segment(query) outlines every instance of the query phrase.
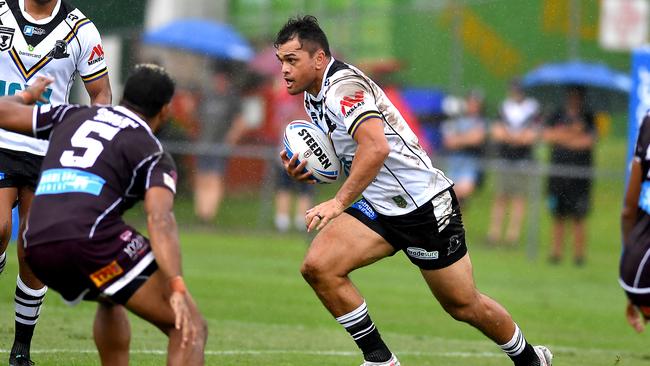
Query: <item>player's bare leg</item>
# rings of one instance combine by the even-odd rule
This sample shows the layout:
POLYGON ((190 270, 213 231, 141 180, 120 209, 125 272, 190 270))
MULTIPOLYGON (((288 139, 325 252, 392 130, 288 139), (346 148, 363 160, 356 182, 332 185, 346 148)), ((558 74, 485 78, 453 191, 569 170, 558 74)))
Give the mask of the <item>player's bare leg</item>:
POLYGON ((129 347, 131 335, 130 326, 126 312, 123 306, 113 304, 99 301, 93 327, 93 334, 102 365, 127 366, 129 362, 129 347))
POLYGON ((0 274, 3 272, 6 264, 6 253, 12 230, 12 208, 17 196, 17 189, 13 187, 8 187, 6 188, 0 188, 0 274))
POLYGON ((313 201, 312 196, 308 193, 299 193, 296 202, 296 212, 294 220, 296 229, 300 231, 305 231, 306 227, 303 225, 304 219, 304 214, 307 210, 313 206, 313 201))
POLYGON ((478 291, 474 282, 469 254, 466 254, 463 258, 448 267, 437 270, 421 270, 422 275, 436 298, 442 306, 454 319, 468 323, 479 330, 503 349, 511 358, 516 365, 538 365, 538 356, 534 348, 526 342, 521 332, 508 312, 499 303, 478 291))
POLYGON ((552 224, 552 244, 551 253, 549 259, 552 263, 558 263, 561 261, 563 250, 565 227, 565 219, 560 217, 554 217, 552 224))
POLYGON ((314 239, 306 255, 301 268, 302 275, 314 290, 323 304, 330 312, 346 329, 352 336, 363 353, 366 361, 384 362, 391 358, 391 353, 381 339, 379 333, 370 318, 363 298, 347 275, 353 270, 373 263, 393 253, 395 249, 380 236, 356 219, 344 212, 325 226, 314 239))
POLYGON ((182 329, 175 329, 175 316, 169 300, 171 293, 169 286, 168 279, 164 278, 160 271, 156 271, 134 294, 127 303, 126 307, 140 317, 155 325, 169 337, 167 365, 204 365, 204 350, 207 337, 207 326, 204 320, 189 293, 185 294, 190 298, 191 323, 196 331, 193 341, 182 347, 182 329))
POLYGON ((19 270, 19 275, 16 282, 15 297, 15 334, 10 359, 21 358, 30 359, 29 353, 32 338, 40 313, 42 305, 47 288, 33 273, 25 260, 25 255, 23 234, 26 227, 28 213, 35 193, 29 188, 25 187, 21 187, 18 192, 19 200, 18 206, 20 219, 19 232, 17 243, 17 247, 19 270))

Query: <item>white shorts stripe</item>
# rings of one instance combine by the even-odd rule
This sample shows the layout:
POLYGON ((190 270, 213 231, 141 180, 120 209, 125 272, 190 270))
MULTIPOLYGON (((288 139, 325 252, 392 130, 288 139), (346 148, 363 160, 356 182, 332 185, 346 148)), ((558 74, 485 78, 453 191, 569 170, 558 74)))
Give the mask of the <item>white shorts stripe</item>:
POLYGON ((122 277, 104 290, 103 293, 109 296, 112 296, 124 287, 136 277, 146 269, 146 267, 154 261, 154 257, 153 252, 149 252, 141 261, 122 277))

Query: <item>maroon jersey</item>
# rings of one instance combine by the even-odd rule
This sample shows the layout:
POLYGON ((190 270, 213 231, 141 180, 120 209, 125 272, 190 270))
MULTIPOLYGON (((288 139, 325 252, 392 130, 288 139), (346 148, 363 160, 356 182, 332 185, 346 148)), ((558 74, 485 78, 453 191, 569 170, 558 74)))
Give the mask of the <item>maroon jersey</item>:
POLYGON ((51 140, 41 168, 41 174, 30 212, 26 234, 26 247, 47 243, 74 240, 101 240, 119 235, 124 231, 123 212, 142 199, 147 189, 154 186, 166 187, 175 193, 176 179, 176 169, 172 158, 164 152, 160 143, 144 121, 125 107, 60 105, 55 107, 44 105, 35 108, 33 120, 34 137, 51 140))

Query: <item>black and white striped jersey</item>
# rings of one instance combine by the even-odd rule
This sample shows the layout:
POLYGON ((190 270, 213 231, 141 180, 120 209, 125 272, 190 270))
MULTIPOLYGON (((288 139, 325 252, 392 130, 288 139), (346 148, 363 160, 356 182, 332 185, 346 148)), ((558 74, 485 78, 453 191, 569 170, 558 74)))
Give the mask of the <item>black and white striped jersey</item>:
POLYGON ((357 148, 354 136, 358 126, 370 118, 381 118, 384 122, 384 132, 390 146, 390 152, 377 176, 365 190, 362 195, 380 214, 391 216, 401 215, 412 211, 429 201, 437 194, 450 187, 453 183, 439 170, 434 168, 430 159, 420 145, 417 138, 400 113, 387 97, 381 88, 354 66, 332 59, 327 67, 320 92, 315 97, 306 92, 304 99, 306 110, 312 121, 329 134, 341 163, 344 173, 348 174, 357 148))
MULTIPOLYGON (((79 74, 85 83, 101 78, 107 74, 106 63, 99 32, 90 20, 79 10, 62 1, 58 0, 52 16, 37 21, 24 11, 25 7, 24 0, 0 1, 0 96, 16 94, 34 81, 37 76, 47 76, 53 78, 54 82, 45 93, 52 105, 68 104, 69 93, 76 74, 79 74)), ((37 155, 44 155, 47 148, 47 142, 27 137, 0 129, 0 148, 31 153, 37 155)))
POLYGON ((26 236, 26 245, 31 246, 49 242, 96 239, 100 240, 120 234, 124 227, 122 213, 144 198, 146 190, 153 186, 166 187, 175 193, 176 181, 176 169, 172 158, 163 152, 163 148, 146 123, 131 111, 123 107, 59 105, 55 107, 44 105, 34 109, 33 127, 35 137, 49 139, 50 144, 41 168, 41 174, 30 211, 26 236))

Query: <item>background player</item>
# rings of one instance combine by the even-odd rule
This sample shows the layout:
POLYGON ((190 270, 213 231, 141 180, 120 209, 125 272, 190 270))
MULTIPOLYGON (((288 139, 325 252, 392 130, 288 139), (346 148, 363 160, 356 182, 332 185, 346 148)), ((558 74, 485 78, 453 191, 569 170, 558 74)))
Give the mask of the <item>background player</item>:
POLYGON ((173 161, 153 134, 168 118, 169 104, 174 91, 173 81, 163 69, 154 65, 139 65, 126 82, 121 105, 116 107, 104 106, 86 107, 69 105, 32 107, 23 105, 33 103, 47 85, 47 79, 38 78, 34 85, 18 95, 0 99, 0 127, 50 140, 25 233, 26 259, 35 274, 71 304, 85 299, 99 301, 94 335, 103 365, 127 365, 130 334, 128 322, 120 304, 158 327, 169 336, 168 365, 202 365, 206 333, 206 326, 183 282, 177 228, 173 213, 173 201, 176 184, 176 171, 173 161), (121 214, 143 198, 151 242, 123 221, 121 214))
MULTIPOLYGON (((47 100, 54 105, 67 103, 71 85, 77 72, 81 76, 92 103, 111 104, 111 91, 99 33, 93 24, 79 10, 60 0, 9 0, 0 2, 0 85, 7 89, 0 90, 0 95, 11 95, 23 89, 26 84, 31 84, 38 75, 46 75, 56 79, 45 92, 47 100)), ((6 250, 11 234, 11 213, 13 205, 18 204, 21 234, 24 229, 28 210, 32 200, 42 158, 47 148, 47 142, 6 131, 0 129, 0 273, 6 262, 6 250)), ((24 261, 22 235, 19 235, 17 248, 19 263, 19 272, 15 293, 15 337, 10 356, 10 365, 30 364, 30 343, 47 288, 33 275, 24 261)))
POLYGON ((638 332, 642 332, 650 317, 650 277, 648 276, 650 265, 647 261, 647 257, 650 252, 650 147, 650 115, 646 115, 639 129, 639 134, 631 167, 621 218, 621 225, 623 241, 623 252, 620 262, 620 275, 619 282, 627 294, 628 300, 626 315, 629 324, 638 332))
MULTIPOLYGON (((305 106, 313 122, 327 131, 348 175, 335 197, 310 209, 305 218, 308 230, 321 230, 314 239, 303 262, 301 272, 327 309, 351 335, 363 353, 365 366, 376 365, 396 366, 400 363, 383 341, 368 312, 365 301, 348 276, 350 272, 403 250, 420 269, 423 277, 444 309, 456 319, 471 324, 497 343, 512 359, 515 365, 551 365, 552 354, 545 347, 531 346, 503 307, 476 289, 472 274, 472 267, 467 251, 459 206, 450 182, 440 170, 434 168, 404 119, 379 87, 356 68, 332 58, 327 39, 313 16, 289 19, 274 40, 288 92, 293 95, 304 92, 305 106), (355 201, 363 193, 363 199, 355 201)), ((281 154, 287 172, 298 180, 309 181, 310 172, 302 173, 306 163, 296 164, 296 156, 289 160, 285 150, 281 154)))

